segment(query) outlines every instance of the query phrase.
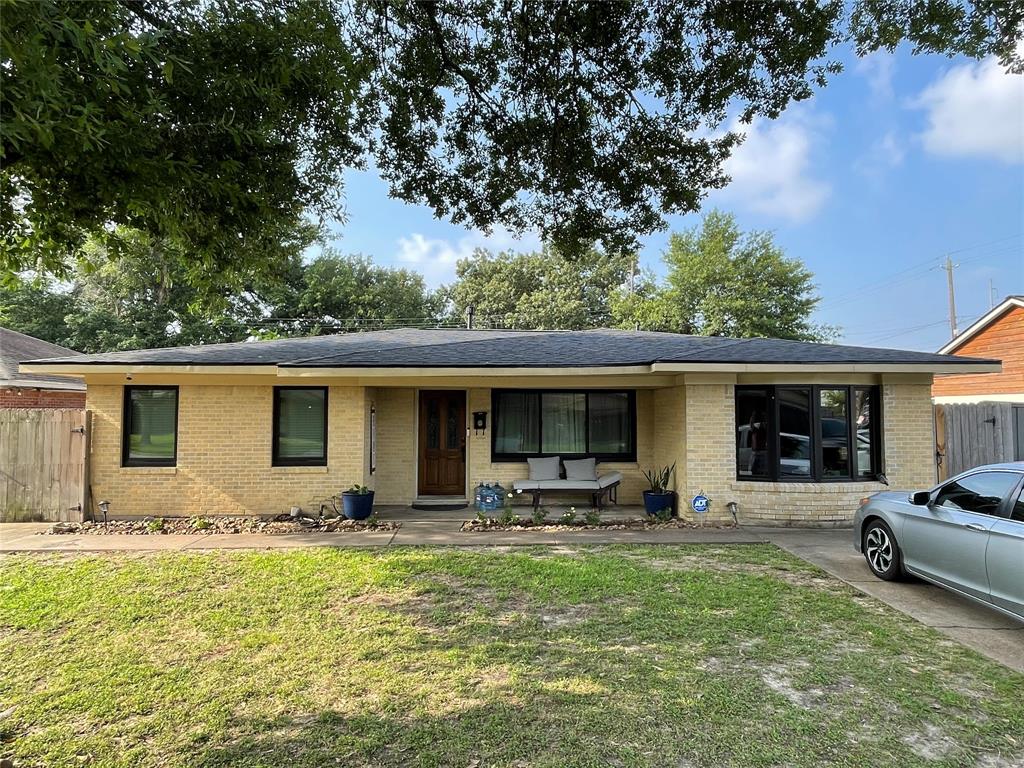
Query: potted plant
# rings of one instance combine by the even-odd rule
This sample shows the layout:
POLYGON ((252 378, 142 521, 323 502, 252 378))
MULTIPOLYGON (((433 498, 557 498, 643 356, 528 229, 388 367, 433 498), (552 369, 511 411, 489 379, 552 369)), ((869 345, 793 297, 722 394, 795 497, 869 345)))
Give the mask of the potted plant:
POLYGON ((649 490, 643 491, 644 504, 647 515, 655 515, 663 510, 668 509, 674 512, 676 495, 674 491, 668 490, 675 468, 675 464, 668 467, 654 468, 643 472, 650 486, 649 490))
POLYGON ((374 491, 365 486, 355 484, 350 488, 342 493, 343 511, 346 518, 353 520, 365 520, 372 514, 373 510, 374 491))

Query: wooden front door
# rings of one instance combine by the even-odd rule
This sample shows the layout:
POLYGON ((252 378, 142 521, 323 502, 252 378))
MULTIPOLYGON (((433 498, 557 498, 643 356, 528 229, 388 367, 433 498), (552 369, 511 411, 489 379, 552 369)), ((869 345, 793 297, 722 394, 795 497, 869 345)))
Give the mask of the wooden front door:
POLYGON ((465 391, 446 391, 421 391, 419 399, 419 465, 418 492, 422 495, 465 495, 466 429, 466 402, 465 391))

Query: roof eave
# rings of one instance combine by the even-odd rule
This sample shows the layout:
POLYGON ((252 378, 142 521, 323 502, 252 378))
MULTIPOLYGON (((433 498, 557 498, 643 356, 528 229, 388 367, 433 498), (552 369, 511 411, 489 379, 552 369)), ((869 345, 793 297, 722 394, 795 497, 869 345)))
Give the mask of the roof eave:
POLYGON ((1014 307, 1024 308, 1024 299, 1012 295, 993 308, 987 313, 978 319, 938 350, 937 354, 951 354, 969 340, 984 330, 1014 307))

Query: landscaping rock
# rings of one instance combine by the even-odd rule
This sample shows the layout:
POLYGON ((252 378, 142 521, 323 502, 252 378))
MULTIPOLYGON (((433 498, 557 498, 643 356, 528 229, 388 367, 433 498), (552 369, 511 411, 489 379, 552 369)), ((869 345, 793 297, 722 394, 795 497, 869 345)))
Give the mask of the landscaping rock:
POLYGON ((544 532, 590 530, 648 530, 671 529, 696 529, 700 528, 731 529, 737 527, 733 524, 707 524, 703 526, 681 519, 673 519, 666 521, 639 518, 602 520, 596 523, 588 523, 584 521, 560 522, 556 519, 538 523, 529 518, 521 518, 509 523, 493 518, 476 519, 463 522, 461 530, 468 532, 513 531, 539 531, 544 532))
POLYGON ((381 522, 355 521, 344 518, 323 519, 293 518, 288 515, 280 515, 275 518, 228 516, 150 518, 135 520, 113 520, 106 522, 66 522, 56 523, 42 533, 46 535, 65 535, 74 534, 97 535, 197 535, 258 533, 273 534, 377 531, 395 531, 401 524, 394 522, 381 522))

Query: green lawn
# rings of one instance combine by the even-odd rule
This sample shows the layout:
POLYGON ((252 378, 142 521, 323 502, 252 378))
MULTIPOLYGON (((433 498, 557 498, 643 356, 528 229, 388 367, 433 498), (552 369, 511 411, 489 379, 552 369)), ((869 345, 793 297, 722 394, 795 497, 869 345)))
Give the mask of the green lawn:
POLYGON ((262 553, 0 558, 0 712, 0 757, 12 756, 17 766, 724 766, 1004 766, 1024 758, 1024 680, 769 546, 668 546, 493 550, 320 550, 262 553))

